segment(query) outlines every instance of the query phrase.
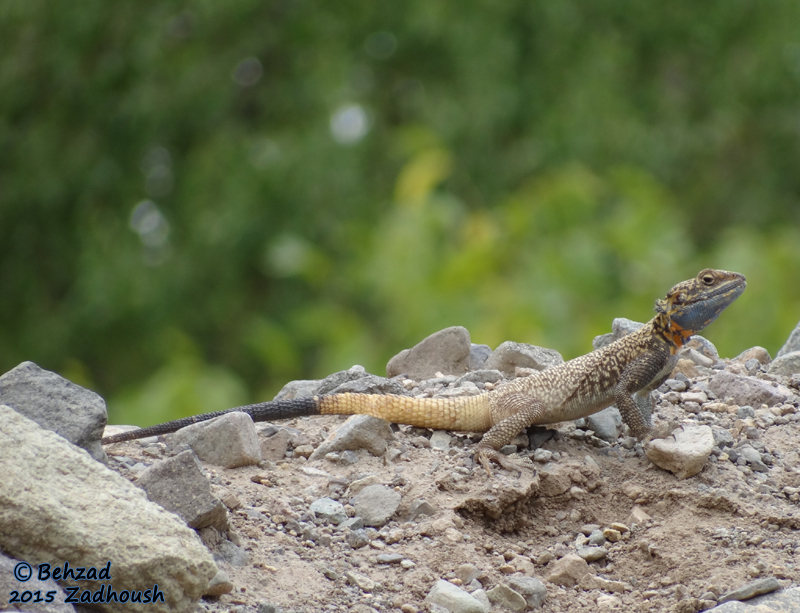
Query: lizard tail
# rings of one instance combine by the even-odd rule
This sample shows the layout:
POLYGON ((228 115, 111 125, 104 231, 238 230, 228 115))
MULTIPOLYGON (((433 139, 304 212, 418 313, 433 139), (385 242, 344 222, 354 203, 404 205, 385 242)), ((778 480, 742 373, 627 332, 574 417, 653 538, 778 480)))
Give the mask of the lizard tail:
POLYGON ((491 413, 488 394, 450 398, 419 398, 395 395, 377 395, 353 393, 341 393, 317 398, 320 414, 367 414, 391 422, 426 428, 462 431, 484 432, 492 426, 491 413))
POLYGON ((302 416, 320 414, 316 397, 296 399, 272 401, 244 406, 182 418, 168 422, 144 428, 128 431, 102 438, 100 443, 104 445, 171 433, 193 424, 205 421, 233 412, 243 412, 251 416, 254 421, 265 421, 285 419, 302 416))
POLYGON ((451 398, 417 398, 395 395, 380 395, 349 393, 342 393, 324 396, 265 402, 180 419, 140 429, 124 432, 106 437, 100 441, 104 445, 171 433, 189 425, 205 421, 234 411, 243 412, 251 416, 254 421, 269 421, 321 414, 344 415, 366 414, 392 422, 427 428, 479 432, 486 432, 492 425, 491 412, 488 394, 451 398))

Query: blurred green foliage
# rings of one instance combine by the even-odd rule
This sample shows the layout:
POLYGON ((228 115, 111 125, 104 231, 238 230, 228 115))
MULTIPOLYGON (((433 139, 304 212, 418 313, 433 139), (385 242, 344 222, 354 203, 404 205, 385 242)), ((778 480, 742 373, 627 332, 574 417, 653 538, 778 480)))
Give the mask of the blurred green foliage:
POLYGON ((775 353, 800 317, 800 4, 778 0, 642 3, 631 0, 486 3, 443 1, 321 3, 308 0, 82 3, 6 0, 0 3, 0 291, 0 370, 29 359, 97 390, 109 399, 113 422, 142 423, 269 398, 289 379, 320 376, 359 363, 380 374, 388 357, 444 326, 465 325, 476 342, 494 346, 509 339, 557 348, 568 358, 586 352, 615 315, 646 321, 657 296, 707 265, 746 273, 750 289, 706 334, 726 356, 758 344, 775 353))

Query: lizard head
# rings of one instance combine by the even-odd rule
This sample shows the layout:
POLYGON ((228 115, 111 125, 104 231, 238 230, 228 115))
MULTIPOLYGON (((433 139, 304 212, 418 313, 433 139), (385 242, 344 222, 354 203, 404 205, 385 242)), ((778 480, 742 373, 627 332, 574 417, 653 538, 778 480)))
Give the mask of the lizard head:
POLYGON ((723 310, 733 302, 746 288, 745 276, 739 273, 712 269, 704 269, 694 278, 675 285, 668 293, 665 299, 657 301, 655 310, 667 319, 669 332, 675 345, 680 346, 693 334, 703 329, 715 320, 723 310))

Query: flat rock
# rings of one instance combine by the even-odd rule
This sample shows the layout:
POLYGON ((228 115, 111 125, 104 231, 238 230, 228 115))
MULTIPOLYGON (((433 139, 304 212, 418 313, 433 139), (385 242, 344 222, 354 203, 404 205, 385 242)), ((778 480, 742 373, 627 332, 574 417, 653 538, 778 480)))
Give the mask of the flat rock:
POLYGON ((322 380, 295 380, 286 384, 276 395, 273 400, 287 400, 299 398, 306 398, 315 396, 322 380))
POLYGON ((211 525, 222 533, 228 529, 228 516, 226 508, 219 498, 212 493, 210 483, 204 474, 194 453, 189 449, 175 456, 160 461, 141 473, 137 480, 137 484, 144 489, 149 499, 182 518, 189 526, 198 530, 211 525))
POLYGON ((541 371, 564 362, 563 358, 560 353, 555 350, 522 343, 518 343, 511 341, 506 341, 499 346, 485 362, 484 368, 490 370, 497 370, 509 376, 514 376, 516 368, 529 368, 541 371))
POLYGON ((402 351, 391 359, 387 365, 387 377, 393 377, 403 374, 415 380, 422 380, 434 377, 437 372, 452 375, 461 375, 467 372, 470 366, 471 343, 469 333, 466 328, 459 326, 454 326, 432 334, 413 347, 402 351))
POLYGON ((778 352, 775 357, 779 357, 796 351, 800 351, 800 321, 791 333, 786 342, 778 352))
POLYGON ((685 479, 699 473, 713 450, 714 444, 713 432, 709 426, 700 426, 684 429, 676 429, 669 438, 651 440, 645 447, 647 457, 656 465, 671 472, 680 479, 685 479))
MULTIPOLYGON (((148 604, 148 611, 191 613, 218 570, 210 555, 196 534, 180 518, 147 499, 144 491, 96 461, 55 433, 44 430, 9 407, 0 405, 0 474, 5 475, 0 481, 0 547, 6 554, 33 564, 63 565, 67 559, 71 566, 102 568, 110 561, 111 582, 115 590, 143 591, 157 584, 167 602, 148 604)), ((141 611, 141 605, 114 604, 113 611, 141 611)), ((98 590, 102 582, 82 582, 84 589, 98 590)))
POLYGON ((361 490, 352 500, 356 515, 362 518, 366 526, 381 527, 393 517, 401 503, 401 494, 393 489, 383 485, 369 485, 361 490))
POLYGON ((399 381, 375 375, 368 374, 364 376, 342 383, 331 391, 332 394, 345 393, 380 394, 409 395, 409 392, 399 381))
POLYGON ((768 381, 745 376, 737 375, 727 371, 719 371, 708 381, 708 388, 722 401, 732 397, 733 402, 741 406, 746 405, 758 407, 762 404, 773 406, 784 402, 787 398, 787 394, 782 390, 768 381))
POLYGON ((349 418, 340 426, 329 434, 325 441, 314 450, 309 459, 315 460, 324 458, 328 453, 349 450, 355 451, 362 449, 366 449, 373 455, 377 457, 382 456, 387 450, 387 440, 392 440, 394 436, 388 423, 384 420, 367 415, 354 415, 349 418))
POLYGON ((97 394, 71 382, 55 373, 41 368, 33 362, 25 361, 0 377, 0 403, 9 406, 47 430, 55 432, 77 446, 87 450, 95 460, 106 462, 107 458, 100 443, 107 420, 106 402, 97 394))
POLYGON ((767 370, 768 374, 790 377, 796 373, 800 373, 800 350, 799 350, 781 355, 774 360, 769 366, 767 370))
POLYGON ((176 444, 184 443, 189 446, 202 461, 219 466, 230 468, 257 464, 262 459, 260 442, 252 418, 248 415, 239 411, 229 413, 210 420, 190 425, 176 432, 172 437, 176 444))
POLYGON ((426 602, 443 607, 452 613, 486 613, 483 605, 478 600, 462 589, 443 579, 439 579, 431 589, 425 599, 426 602))

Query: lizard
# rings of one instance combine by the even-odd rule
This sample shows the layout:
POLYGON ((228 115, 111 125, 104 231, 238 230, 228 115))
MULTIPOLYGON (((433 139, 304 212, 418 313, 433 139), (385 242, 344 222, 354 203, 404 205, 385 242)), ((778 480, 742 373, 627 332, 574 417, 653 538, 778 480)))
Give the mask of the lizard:
POLYGON ((475 456, 490 475, 492 461, 504 467, 519 470, 517 464, 498 451, 528 426, 552 424, 582 418, 615 404, 633 435, 640 439, 655 438, 650 419, 655 403, 649 394, 668 378, 678 360, 678 352, 691 336, 714 321, 746 289, 746 278, 739 273, 707 268, 699 272, 697 276, 673 286, 664 299, 656 300, 654 317, 636 331, 592 352, 547 369, 514 380, 478 395, 447 398, 425 398, 391 395, 344 393, 270 401, 187 417, 156 425, 112 435, 100 440, 103 445, 174 432, 186 426, 236 411, 245 412, 255 421, 268 421, 320 414, 368 414, 391 422, 426 428, 485 433, 475 450, 475 456))

